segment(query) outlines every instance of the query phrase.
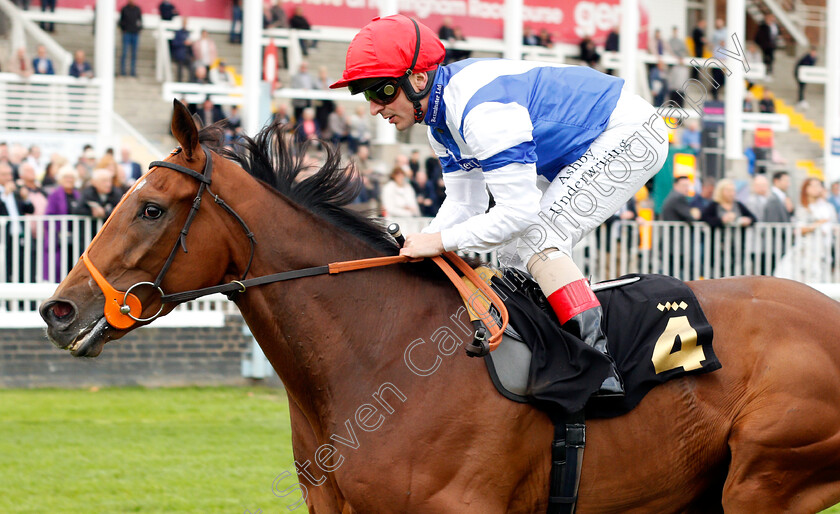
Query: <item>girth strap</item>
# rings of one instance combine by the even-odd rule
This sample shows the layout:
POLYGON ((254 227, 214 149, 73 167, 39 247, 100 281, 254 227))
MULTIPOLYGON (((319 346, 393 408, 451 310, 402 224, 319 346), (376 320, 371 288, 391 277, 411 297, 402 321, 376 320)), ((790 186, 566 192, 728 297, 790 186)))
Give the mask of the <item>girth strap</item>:
POLYGON ((552 447, 550 480, 548 514, 573 514, 575 510, 582 466, 585 443, 585 415, 583 410, 555 421, 555 431, 552 447))

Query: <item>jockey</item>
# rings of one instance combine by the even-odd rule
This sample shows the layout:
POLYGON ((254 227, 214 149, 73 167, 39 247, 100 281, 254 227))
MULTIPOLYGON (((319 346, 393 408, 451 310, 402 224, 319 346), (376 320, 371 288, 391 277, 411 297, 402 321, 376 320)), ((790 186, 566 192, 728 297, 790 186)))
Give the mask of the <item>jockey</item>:
MULTIPOLYGON (((348 49, 343 77, 330 88, 348 87, 352 94, 363 93, 370 104, 371 116, 380 115, 402 131, 419 122, 427 125, 430 144, 441 161, 447 196, 433 222, 422 233, 408 235, 401 254, 411 257, 431 257, 446 251, 486 252, 501 246, 507 263, 525 267, 540 286, 564 328, 580 336, 585 343, 608 355, 606 337, 602 330, 602 309, 587 280, 571 258, 572 247, 619 209, 663 166, 668 152, 666 124, 649 103, 622 87, 625 81, 585 67, 499 59, 470 59, 443 66, 444 47, 431 29, 402 14, 374 19, 355 36, 348 49), (496 203, 489 211, 488 188, 496 203)), ((598 395, 623 395, 623 383, 614 365, 612 374, 602 385, 598 395)))

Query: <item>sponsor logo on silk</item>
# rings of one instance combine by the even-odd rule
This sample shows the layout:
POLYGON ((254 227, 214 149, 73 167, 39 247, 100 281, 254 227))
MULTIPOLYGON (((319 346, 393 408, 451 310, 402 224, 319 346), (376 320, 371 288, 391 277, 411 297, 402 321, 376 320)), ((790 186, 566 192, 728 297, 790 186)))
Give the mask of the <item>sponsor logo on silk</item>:
POLYGON ((464 171, 468 171, 476 168, 480 168, 480 163, 477 159, 473 158, 471 159, 458 161, 458 163, 464 171))
POLYGON ((438 117, 441 99, 442 97, 442 83, 435 86, 433 98, 433 104, 432 108, 431 113, 430 123, 436 123, 438 117))

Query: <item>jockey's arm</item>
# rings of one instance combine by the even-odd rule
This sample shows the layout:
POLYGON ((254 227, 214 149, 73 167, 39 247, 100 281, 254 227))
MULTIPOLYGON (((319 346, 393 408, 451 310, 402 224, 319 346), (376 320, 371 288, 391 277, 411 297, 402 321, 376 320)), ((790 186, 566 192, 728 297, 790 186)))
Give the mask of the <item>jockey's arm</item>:
POLYGON ((485 213, 474 215, 458 224, 441 230, 441 239, 445 250, 450 251, 484 252, 489 251, 521 234, 532 224, 536 222, 540 208, 541 192, 536 184, 536 166, 532 163, 511 163, 500 168, 482 173, 485 181, 494 198, 495 206, 485 213))

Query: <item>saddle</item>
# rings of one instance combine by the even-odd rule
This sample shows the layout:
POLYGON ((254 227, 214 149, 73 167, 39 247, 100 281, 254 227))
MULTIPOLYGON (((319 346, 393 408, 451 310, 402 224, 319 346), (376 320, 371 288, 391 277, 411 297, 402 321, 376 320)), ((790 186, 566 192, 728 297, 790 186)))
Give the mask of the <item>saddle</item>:
MULTIPOLYGON (((549 514, 574 512, 585 443, 585 419, 614 417, 625 414, 639 404, 647 393, 657 385, 681 376, 710 372, 722 367, 712 348, 713 331, 691 289, 676 278, 662 275, 630 275, 592 286, 603 308, 609 350, 623 378, 626 392, 624 397, 592 397, 610 370, 608 358, 573 335, 564 332, 540 288, 531 278, 513 269, 495 270, 480 268, 475 271, 502 299, 510 317, 501 344, 484 358, 491 380, 500 394, 513 401, 531 404, 546 413, 556 426, 552 450, 549 514)), ((467 306, 473 319, 480 319, 479 312, 485 307, 495 319, 498 315, 491 303, 471 301, 467 306)))

